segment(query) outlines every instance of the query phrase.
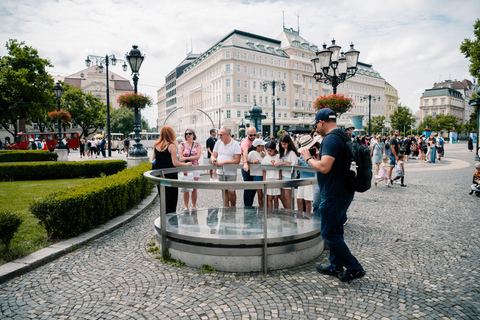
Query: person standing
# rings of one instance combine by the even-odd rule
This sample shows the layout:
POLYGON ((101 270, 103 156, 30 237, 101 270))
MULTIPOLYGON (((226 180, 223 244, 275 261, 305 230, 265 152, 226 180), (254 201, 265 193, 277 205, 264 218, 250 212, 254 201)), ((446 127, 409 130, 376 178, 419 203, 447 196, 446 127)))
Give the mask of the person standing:
POLYGON ((436 145, 438 157, 438 160, 441 161, 441 158, 443 154, 444 150, 444 142, 443 138, 439 136, 437 134, 435 135, 436 141, 436 145))
MULTIPOLYGON (((254 126, 250 126, 246 131, 247 137, 243 139, 240 147, 242 154, 243 168, 241 169, 243 181, 249 181, 247 182, 253 181, 254 177, 250 174, 248 162, 248 156, 249 150, 253 143, 256 137, 256 130, 254 126)), ((256 194, 256 190, 250 190, 246 189, 243 196, 244 204, 245 208, 253 205, 254 198, 256 194)))
POLYGON ((85 150, 85 141, 83 137, 80 141, 79 145, 80 153, 80 158, 83 158, 85 150))
MULTIPOLYGON (((196 141, 197 137, 193 129, 186 129, 185 134, 185 142, 183 142, 179 145, 178 150, 179 157, 180 162, 186 163, 191 162, 193 166, 199 166, 199 160, 201 156, 201 145, 196 141)), ((196 209, 197 197, 197 190, 198 189, 194 188, 191 193, 192 205, 192 209, 196 209)), ((190 197, 190 192, 183 192, 184 202, 184 206, 187 211, 190 197)), ((200 170, 192 171, 193 175, 194 181, 198 181, 200 176, 200 170)))
POLYGON ((365 276, 366 272, 356 258, 350 251, 344 240, 344 223, 346 219, 346 213, 354 197, 354 192, 347 189, 343 177, 346 164, 345 151, 346 143, 334 133, 342 134, 346 136, 345 132, 337 127, 336 120, 336 114, 330 108, 324 108, 317 112, 315 118, 316 130, 323 137, 319 160, 314 159, 307 149, 302 149, 301 155, 311 167, 318 171, 317 178, 320 187, 322 198, 320 205, 321 223, 321 234, 330 249, 330 265, 326 266, 317 266, 317 271, 320 273, 339 277, 340 280, 346 282, 365 276))
POLYGON ((468 140, 467 145, 469 152, 472 152, 473 150, 473 141, 472 137, 469 137, 468 140))
POLYGON ((379 173, 380 165, 382 162, 382 158, 384 154, 385 156, 385 145, 382 141, 380 135, 378 135, 377 134, 375 142, 374 140, 371 146, 371 150, 372 162, 375 163, 375 178, 379 173))
MULTIPOLYGON (((238 142, 232 139, 230 129, 222 127, 219 132, 219 136, 220 140, 215 144, 211 158, 211 162, 218 167, 228 164, 240 164, 241 150, 238 142)), ((218 177, 220 181, 236 181, 237 177, 237 169, 226 169, 224 170, 219 168, 217 171, 218 177)), ((235 190, 225 190, 224 195, 224 201, 225 207, 234 206, 236 205, 236 195, 235 190)))
MULTIPOLYGON (((215 129, 211 129, 210 132, 210 136, 207 140, 206 142, 207 152, 207 159, 210 160, 211 156, 213 153, 213 149, 217 141, 216 137, 216 133, 215 129)), ((217 175, 216 170, 209 170, 210 177, 210 181, 218 180, 217 179, 217 175)))
POLYGON ((398 138, 399 133, 398 129, 394 129, 392 138, 390 140, 390 157, 389 155, 390 160, 388 174, 388 179, 391 185, 393 183, 392 178, 392 172, 396 164, 396 162, 398 158, 399 150, 399 146, 397 138, 398 138))
POLYGON ((130 140, 127 135, 123 142, 124 148, 125 153, 128 158, 130 145, 130 140))
MULTIPOLYGON (((152 166, 152 170, 179 167, 192 166, 192 162, 182 163, 177 160, 177 150, 175 133, 172 127, 168 126, 163 126, 160 131, 159 139, 154 142, 154 150, 151 161, 155 163, 152 166)), ((176 212, 178 197, 178 187, 165 187, 165 197, 166 213, 176 212)), ((178 175, 176 172, 165 174, 165 178, 172 179, 178 179, 178 175)), ((160 188, 158 184, 156 188, 160 188)))
POLYGON ((431 157, 430 161, 431 163, 435 163, 437 150, 436 148, 437 140, 436 140, 438 135, 436 132, 435 134, 431 141, 431 157))
MULTIPOLYGON (((284 165, 291 166, 297 165, 299 154, 296 147, 293 142, 289 135, 285 134, 279 138, 279 151, 280 161, 275 164, 276 167, 284 165)), ((280 199, 285 209, 292 209, 291 197, 292 197, 292 188, 281 188, 281 192, 280 199)), ((290 169, 285 168, 282 172, 282 180, 292 180, 292 174, 296 173, 290 169)))
POLYGON ((102 155, 105 159, 106 155, 106 142, 105 137, 103 137, 100 143, 100 150, 102 154, 102 155))

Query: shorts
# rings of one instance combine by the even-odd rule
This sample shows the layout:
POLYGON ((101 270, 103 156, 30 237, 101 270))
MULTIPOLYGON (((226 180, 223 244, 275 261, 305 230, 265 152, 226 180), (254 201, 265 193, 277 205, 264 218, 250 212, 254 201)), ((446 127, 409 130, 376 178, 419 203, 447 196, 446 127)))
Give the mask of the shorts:
MULTIPOLYGON (((267 189, 267 195, 272 196, 277 196, 281 195, 281 189, 279 188, 275 188, 271 189, 267 189)), ((274 180, 272 179, 266 180, 267 182, 270 181, 278 181, 278 179, 274 180)))
POLYGON ((237 179, 237 175, 230 175, 218 174, 218 181, 236 181, 237 179))
POLYGON ((390 162, 389 165, 394 166, 396 165, 396 158, 393 156, 388 157, 390 158, 390 162))
MULTIPOLYGON (((282 175, 282 181, 292 180, 292 178, 291 177, 287 177, 282 175)), ((292 188, 288 187, 283 188, 281 189, 289 189, 289 190, 292 188)))
POLYGON ((313 201, 314 191, 314 185, 308 185, 306 186, 299 186, 298 189, 296 199, 303 199, 306 201, 313 201))
POLYGON ((260 181, 263 181, 263 176, 251 176, 253 177, 253 181, 258 181, 256 182, 260 181))
POLYGON ((194 171, 190 171, 193 173, 193 177, 195 178, 199 178, 200 176, 200 170, 196 170, 194 171))

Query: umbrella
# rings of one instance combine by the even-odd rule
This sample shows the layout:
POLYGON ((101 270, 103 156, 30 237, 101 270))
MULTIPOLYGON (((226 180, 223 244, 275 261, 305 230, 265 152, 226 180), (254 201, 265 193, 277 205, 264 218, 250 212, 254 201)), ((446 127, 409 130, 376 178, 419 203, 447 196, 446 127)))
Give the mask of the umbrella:
POLYGON ((287 132, 300 133, 310 133, 311 131, 311 129, 306 128, 302 126, 293 125, 286 129, 287 132))

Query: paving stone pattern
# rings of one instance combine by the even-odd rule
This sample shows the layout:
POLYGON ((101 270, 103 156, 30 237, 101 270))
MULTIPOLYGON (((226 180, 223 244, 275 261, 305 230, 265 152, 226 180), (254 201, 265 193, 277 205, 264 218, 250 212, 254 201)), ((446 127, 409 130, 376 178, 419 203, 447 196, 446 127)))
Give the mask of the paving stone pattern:
MULTIPOLYGON (((345 284, 333 277, 318 274, 315 269, 316 264, 328 264, 328 251, 309 263, 298 267, 270 272, 266 275, 259 273, 229 273, 219 272, 207 274, 189 267, 182 268, 164 265, 146 250, 153 237, 153 221, 159 215, 158 202, 142 215, 125 226, 67 255, 37 269, 0 285, 0 319, 480 319, 480 288, 479 273, 480 241, 478 235, 480 228, 480 198, 468 195, 474 163, 472 154, 466 152, 466 144, 446 145, 447 158, 436 164, 419 164, 415 161, 406 162, 406 189, 397 185, 388 189, 382 184, 363 194, 357 194, 348 213, 350 221, 346 228, 345 240, 367 271, 366 277, 345 284), (459 167, 455 169, 443 170, 447 165, 459 167)), ((203 190, 199 192, 199 207, 221 204, 216 191, 203 190)), ((237 192, 237 205, 242 203, 242 192, 237 192)), ((179 210, 183 201, 179 197, 179 210)))

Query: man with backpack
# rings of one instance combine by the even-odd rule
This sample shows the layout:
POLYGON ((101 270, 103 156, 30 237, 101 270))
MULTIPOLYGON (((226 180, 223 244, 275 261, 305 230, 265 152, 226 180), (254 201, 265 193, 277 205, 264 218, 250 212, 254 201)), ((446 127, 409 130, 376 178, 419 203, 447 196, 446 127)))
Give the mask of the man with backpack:
POLYGON ((436 134, 434 135, 436 142, 436 147, 438 155, 438 160, 441 161, 441 158, 443 154, 444 148, 444 142, 443 138, 438 136, 438 134, 436 134))
POLYGON ((330 108, 324 108, 317 112, 315 119, 316 131, 323 137, 322 146, 318 160, 311 156, 307 148, 302 150, 301 154, 305 162, 317 171, 317 180, 320 187, 322 199, 320 204, 321 226, 321 234, 330 249, 330 266, 317 266, 317 271, 323 274, 335 276, 344 282, 363 277, 366 273, 362 266, 352 254, 343 239, 344 230, 343 225, 346 219, 346 213, 354 196, 354 191, 347 186, 345 175, 345 166, 350 165, 351 159, 347 159, 347 143, 350 139, 345 132, 338 128, 336 122, 336 114, 330 108))

